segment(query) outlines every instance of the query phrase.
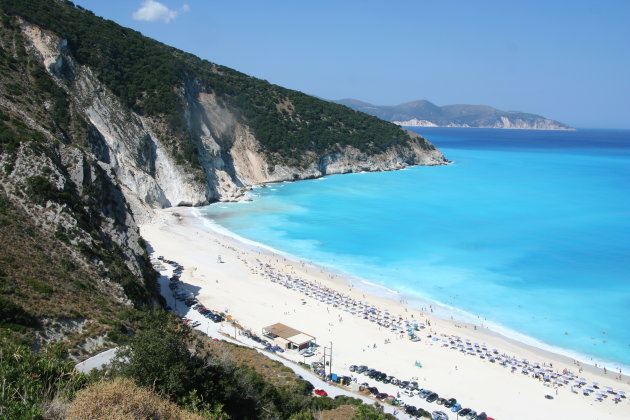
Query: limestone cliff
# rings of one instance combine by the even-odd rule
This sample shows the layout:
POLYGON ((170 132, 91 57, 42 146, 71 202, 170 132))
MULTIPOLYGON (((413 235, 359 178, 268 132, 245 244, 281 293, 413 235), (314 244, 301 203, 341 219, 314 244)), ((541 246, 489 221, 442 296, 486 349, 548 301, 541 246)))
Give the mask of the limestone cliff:
POLYGON ((193 78, 187 80, 178 93, 185 104, 186 123, 198 150, 201 171, 179 164, 168 148, 169 139, 164 133, 163 122, 158 119, 141 115, 126 107, 93 73, 89 67, 78 64, 64 47, 66 41, 23 20, 20 28, 27 42, 26 48, 42 62, 46 69, 68 93, 73 103, 89 124, 90 146, 93 157, 103 169, 113 172, 136 218, 143 219, 151 214, 151 209, 185 205, 196 206, 212 202, 238 199, 248 186, 269 182, 310 178, 331 174, 361 171, 378 171, 398 169, 411 165, 430 165, 443 164, 447 161, 440 152, 420 136, 410 133, 408 142, 375 154, 367 153, 351 146, 344 146, 335 151, 319 156, 311 151, 307 165, 293 166, 277 161, 272 163, 250 127, 240 119, 235 110, 227 106, 213 94, 202 91, 197 80, 193 78))

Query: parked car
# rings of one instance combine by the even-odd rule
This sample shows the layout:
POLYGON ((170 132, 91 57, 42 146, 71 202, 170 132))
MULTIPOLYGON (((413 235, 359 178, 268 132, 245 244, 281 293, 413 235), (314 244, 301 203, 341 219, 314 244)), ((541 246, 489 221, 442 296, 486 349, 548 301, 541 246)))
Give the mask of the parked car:
POLYGON ((472 420, 476 418, 476 413, 477 415, 476 411, 472 410, 471 411, 466 417, 468 420, 472 420))
POLYGON ((380 400, 382 400, 388 397, 388 394, 386 393, 379 393, 375 395, 376 398, 380 400))
POLYGON ((457 403, 455 403, 451 408, 450 410, 453 412, 460 412, 458 411, 462 410, 461 404, 457 403))
POLYGON ((437 393, 431 393, 426 399, 427 402, 431 403, 437 400, 439 397, 437 393))
POLYGON ((355 372, 357 368, 357 366, 355 365, 350 365, 349 370, 351 372, 355 372))
POLYGON ((468 415, 471 411, 471 409, 467 408, 465 408, 460 411, 459 410, 458 416, 462 416, 464 417, 468 415))
POLYGON ((362 373, 366 371, 368 368, 367 366, 363 365, 359 366, 358 366, 355 371, 358 373, 362 373))
POLYGON ((434 411, 430 414, 432 415, 432 420, 448 420, 448 415, 445 413, 441 411, 434 411))
POLYGON ((424 399, 428 397, 432 392, 432 391, 425 389, 424 389, 419 393, 419 397, 424 399))
POLYGON ((326 397, 324 396, 328 396, 327 392, 321 389, 315 389, 314 392, 316 395, 326 397))
POLYGON ((408 386, 410 382, 408 381, 404 381, 400 382, 398 386, 403 389, 407 387, 408 386))
POLYGON ((437 399, 436 404, 440 405, 444 405, 446 401, 446 399, 441 397, 437 399))
POLYGON ((476 420, 487 420, 488 418, 487 414, 485 412, 481 412, 476 416, 476 420))
POLYGON ((444 404, 444 405, 446 408, 450 408, 454 406, 456 404, 457 400, 454 398, 449 398, 444 404))
POLYGON ((417 414, 417 409, 415 406, 411 405, 406 405, 405 408, 405 413, 412 416, 416 416, 417 414))

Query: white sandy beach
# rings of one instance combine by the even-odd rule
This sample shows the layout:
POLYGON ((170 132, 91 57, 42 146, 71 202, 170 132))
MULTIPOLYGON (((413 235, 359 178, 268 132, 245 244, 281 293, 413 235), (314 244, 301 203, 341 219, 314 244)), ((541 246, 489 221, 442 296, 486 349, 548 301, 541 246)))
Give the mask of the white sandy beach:
MULTIPOLYGON (((437 318, 421 311, 406 308, 395 300, 368 294, 333 274, 298 260, 292 260, 205 228, 188 208, 175 208, 160 211, 153 222, 141 225, 141 233, 154 250, 154 255, 162 255, 185 266, 182 279, 188 289, 196 293, 199 301, 209 308, 228 313, 243 326, 260 335, 262 327, 280 322, 314 336, 321 345, 333 344, 333 372, 346 375, 351 364, 368 366, 407 381, 417 376, 420 388, 429 388, 443 397, 455 397, 462 406, 485 412, 495 419, 539 419, 543 418, 606 419, 630 419, 630 398, 624 398, 616 405, 610 394, 600 402, 594 397, 572 392, 569 385, 554 388, 510 368, 450 348, 441 338, 459 336, 518 359, 552 363, 555 371, 569 370, 591 382, 598 382, 602 391, 609 386, 630 396, 629 377, 583 364, 581 373, 572 359, 517 342, 480 327, 437 318), (267 272, 290 274, 332 289, 406 318, 426 322, 427 328, 420 331, 421 342, 413 342, 378 325, 271 281, 260 267, 267 264, 267 272), (437 342, 426 336, 430 334, 441 339, 437 342), (554 399, 544 399, 545 394, 553 395, 554 399), (414 366, 417 360, 422 363, 422 368, 414 366)), ((406 401, 429 411, 440 410, 447 412, 452 419, 455 415, 443 407, 415 398, 401 397, 406 401)), ((368 382, 383 391, 396 395, 397 387, 381 384, 359 374, 359 382, 368 382)))

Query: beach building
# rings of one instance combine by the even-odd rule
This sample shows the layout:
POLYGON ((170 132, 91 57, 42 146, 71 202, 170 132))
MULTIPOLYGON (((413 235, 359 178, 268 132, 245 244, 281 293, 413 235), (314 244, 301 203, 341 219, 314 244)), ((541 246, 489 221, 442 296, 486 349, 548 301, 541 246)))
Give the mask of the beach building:
POLYGON ((285 349, 302 349, 308 347, 316 341, 315 337, 300 331, 281 323, 277 323, 263 328, 262 334, 267 337, 274 340, 274 343, 285 349))

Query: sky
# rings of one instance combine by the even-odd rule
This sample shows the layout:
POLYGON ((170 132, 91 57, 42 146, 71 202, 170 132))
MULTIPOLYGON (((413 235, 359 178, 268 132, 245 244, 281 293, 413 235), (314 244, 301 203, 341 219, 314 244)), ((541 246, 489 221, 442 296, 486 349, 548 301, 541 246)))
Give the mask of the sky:
POLYGON ((285 0, 73 0, 98 15, 200 57, 276 84, 327 99, 353 98, 379 105, 392 105, 424 98, 438 105, 461 104, 485 104, 501 109, 535 113, 581 128, 630 128, 630 0, 319 0, 315 1, 285 0))

